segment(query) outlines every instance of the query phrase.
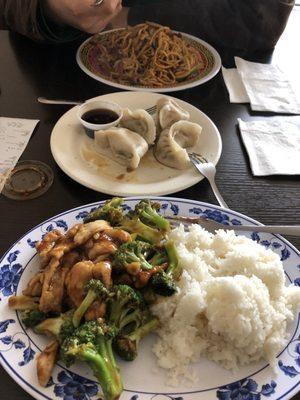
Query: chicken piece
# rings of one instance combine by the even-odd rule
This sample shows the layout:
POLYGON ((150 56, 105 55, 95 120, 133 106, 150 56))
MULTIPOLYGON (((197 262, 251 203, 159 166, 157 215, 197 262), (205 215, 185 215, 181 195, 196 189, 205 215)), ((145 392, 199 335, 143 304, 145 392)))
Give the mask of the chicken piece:
POLYGON ((135 277, 135 287, 139 289, 145 287, 148 283, 151 277, 161 270, 165 270, 167 267, 167 263, 164 263, 164 264, 153 267, 151 270, 147 271, 143 271, 141 270, 135 277))
POLYGON ((44 272, 44 278, 41 297, 39 307, 40 311, 47 313, 48 312, 61 312, 61 304, 63 299, 65 286, 65 280, 69 269, 80 256, 78 252, 72 252, 66 254, 61 261, 56 259, 57 258, 52 258, 48 266, 44 272))
POLYGON ((57 341, 51 341, 47 346, 37 358, 37 375, 39 383, 41 386, 46 387, 46 386, 50 379, 57 359, 59 344, 57 341))
POLYGON ((110 228, 110 224, 107 221, 103 220, 98 220, 84 224, 81 224, 77 232, 74 237, 74 243, 78 246, 83 244, 87 242, 91 237, 97 233, 109 228, 110 228))
POLYGON ((61 265, 65 268, 71 269, 77 262, 81 261, 83 256, 77 251, 74 250, 69 252, 64 255, 61 261, 61 265))
POLYGON ((70 271, 67 278, 66 282, 67 288, 67 292, 73 304, 77 307, 81 304, 85 294, 85 287, 89 280, 93 278, 93 267, 94 265, 92 261, 82 261, 75 264, 70 271))
POLYGON ((83 224, 77 224, 72 227, 65 235, 60 237, 53 248, 49 252, 47 255, 51 257, 48 265, 44 272, 44 277, 42 290, 39 309, 44 312, 60 312, 61 308, 61 304, 64 292, 64 283, 69 267, 73 265, 80 257, 79 253, 70 251, 76 246, 73 239, 76 234, 82 225, 83 224))
POLYGON ((23 295, 14 295, 10 297, 9 296, 8 303, 9 307, 14 310, 20 310, 18 311, 25 310, 30 310, 37 309, 39 306, 39 298, 37 297, 31 297, 23 295))
POLYGON ((112 278, 111 276, 112 272, 111 263, 108 261, 102 261, 94 264, 92 271, 93 278, 101 280, 107 288, 111 287, 112 285, 112 278))
POLYGON ((149 272, 145 271, 140 271, 137 275, 135 281, 135 287, 139 289, 145 287, 148 283, 151 277, 151 275, 149 272))
POLYGON ((74 238, 80 229, 82 225, 83 224, 77 224, 70 228, 67 233, 58 240, 53 248, 50 250, 49 255, 50 258, 55 258, 59 260, 67 253, 71 251, 76 245, 74 241, 74 238))
POLYGON ((42 292, 42 288, 44 277, 44 272, 40 272, 36 274, 36 275, 32 277, 27 285, 26 289, 23 290, 23 295, 34 297, 40 297, 42 292))
POLYGON ((84 298, 85 294, 85 287, 88 282, 93 278, 101 280, 105 286, 109 287, 112 285, 111 272, 111 264, 107 261, 102 261, 95 264, 91 261, 82 261, 75 264, 69 272, 65 282, 66 284, 68 296, 69 296, 73 304, 77 307, 79 306, 84 298))
POLYGON ((120 244, 132 241, 131 234, 121 229, 115 228, 109 228, 111 229, 106 229, 104 232, 105 235, 112 239, 115 243, 120 244))
POLYGON ((97 320, 98 318, 102 318, 105 316, 106 310, 106 303, 99 300, 95 300, 88 309, 85 314, 85 319, 86 321, 97 320))
POLYGON ((133 262, 131 263, 126 265, 126 272, 127 270, 128 274, 133 275, 133 276, 138 275, 141 270, 141 266, 140 262, 133 262))
POLYGON ((100 256, 105 254, 107 258, 109 255, 114 254, 117 250, 117 245, 112 242, 113 241, 103 240, 99 240, 102 238, 98 238, 99 241, 94 242, 93 247, 90 248, 87 252, 87 256, 90 260, 94 260, 100 256))
POLYGON ((84 256, 80 253, 76 251, 72 251, 66 254, 65 254, 61 262, 65 269, 66 267, 68 270, 65 277, 65 288, 66 286, 67 288, 71 269, 77 262, 82 261, 84 256))
POLYGON ((60 265, 60 261, 54 258, 52 258, 49 263, 44 273, 44 278, 42 290, 42 293, 40 301, 40 306, 41 312, 43 307, 44 309, 44 303, 43 305, 44 302, 46 306, 47 291, 48 292, 51 286, 51 280, 56 270, 59 266, 60 265), (42 308, 41 307, 42 304, 42 308))
POLYGON ((96 257, 93 261, 94 263, 98 263, 102 261, 107 261, 108 258, 109 260, 109 254, 102 254, 104 255, 100 255, 96 257))
POLYGON ((57 230, 53 230, 45 235, 42 241, 37 243, 36 248, 37 251, 41 259, 41 263, 43 267, 44 266, 47 265, 50 259, 49 253, 55 245, 58 240, 59 239, 64 236, 61 232, 57 230))
POLYGON ((84 245, 84 248, 88 259, 95 261, 95 260, 100 261, 104 260, 110 256, 110 255, 115 253, 119 245, 126 242, 131 241, 131 237, 129 233, 119 229, 110 228, 96 233, 87 240, 84 245))
POLYGON ((68 271, 68 268, 60 267, 58 269, 59 261, 53 258, 50 263, 45 272, 45 276, 43 284, 42 294, 40 300, 39 306, 39 310, 46 313, 49 312, 61 312, 61 305, 64 293, 65 281, 66 275, 68 271))
POLYGON ((71 227, 65 235, 60 232, 56 230, 49 232, 37 246, 37 250, 41 257, 42 267, 44 267, 49 264, 52 258, 59 260, 67 253, 71 250, 76 246, 73 239, 82 224, 78 224, 71 227))

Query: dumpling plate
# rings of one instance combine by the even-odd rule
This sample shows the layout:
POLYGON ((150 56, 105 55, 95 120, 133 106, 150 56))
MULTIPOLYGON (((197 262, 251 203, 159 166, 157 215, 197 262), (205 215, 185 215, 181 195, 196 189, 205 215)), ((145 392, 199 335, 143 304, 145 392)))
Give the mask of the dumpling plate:
MULTIPOLYGON (((111 160, 102 156, 98 156, 93 149, 93 140, 86 135, 76 116, 78 105, 63 115, 56 124, 52 132, 50 142, 52 154, 59 167, 70 177, 79 183, 93 190, 107 194, 124 196, 149 195, 163 195, 178 192, 194 185, 204 178, 192 167, 185 170, 178 170, 164 166, 156 161, 151 150, 142 160, 136 171, 129 172, 122 166, 111 160)), ((222 143, 220 133, 208 116, 192 105, 179 99, 175 99, 178 104, 190 113, 190 121, 200 124, 203 128, 198 145, 193 151, 198 152, 216 165, 220 157, 222 149, 222 143)), ((96 97, 96 99, 112 101, 132 110, 139 108, 147 109, 153 106, 162 95, 155 93, 133 92, 118 92, 96 97)))

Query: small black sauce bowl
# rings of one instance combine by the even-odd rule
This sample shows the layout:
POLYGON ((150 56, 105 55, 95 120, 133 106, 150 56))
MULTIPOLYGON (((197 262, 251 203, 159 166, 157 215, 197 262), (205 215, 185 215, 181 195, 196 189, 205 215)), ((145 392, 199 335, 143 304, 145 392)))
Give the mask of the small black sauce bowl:
POLYGON ((89 100, 80 106, 77 112, 77 116, 81 125, 84 127, 86 134, 89 138, 94 139, 94 131, 104 130, 118 125, 123 115, 123 111, 121 107, 116 103, 108 101, 100 100, 89 100), (105 109, 110 110, 116 113, 120 117, 114 121, 109 123, 103 124, 94 124, 86 122, 82 117, 86 112, 91 111, 98 109, 105 109))

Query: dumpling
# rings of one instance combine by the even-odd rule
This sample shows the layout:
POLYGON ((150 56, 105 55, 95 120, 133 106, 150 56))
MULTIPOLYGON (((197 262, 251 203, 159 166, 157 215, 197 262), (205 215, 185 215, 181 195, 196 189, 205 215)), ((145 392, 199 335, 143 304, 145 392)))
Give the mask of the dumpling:
POLYGON ((154 152, 156 159, 161 163, 167 166, 178 169, 186 169, 190 164, 189 156, 185 149, 194 147, 198 142, 202 129, 198 124, 186 121, 178 121, 169 128, 162 131, 161 133, 154 152))
POLYGON ((156 136, 156 128, 154 120, 150 114, 146 111, 142 109, 135 110, 133 112, 127 108, 123 110, 123 116, 120 122, 120 126, 128 129, 139 134, 145 139, 148 144, 153 144, 155 140, 156 136))
POLYGON ((186 111, 181 107, 173 100, 168 98, 161 98, 157 103, 157 121, 161 129, 163 130, 172 126, 176 122, 182 120, 189 120, 190 116, 189 112, 186 111))
POLYGON ((148 149, 148 144, 139 134, 124 128, 112 128, 105 130, 100 130, 95 132, 95 148, 97 152, 112 159, 122 165, 126 166, 129 171, 137 168, 142 157, 144 156, 148 149))

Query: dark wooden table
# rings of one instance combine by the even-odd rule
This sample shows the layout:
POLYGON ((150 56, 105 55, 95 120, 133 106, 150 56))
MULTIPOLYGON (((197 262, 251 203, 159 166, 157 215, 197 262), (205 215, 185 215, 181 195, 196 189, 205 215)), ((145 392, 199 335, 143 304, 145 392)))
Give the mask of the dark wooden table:
MULTIPOLYGON (((18 202, 0 196, 1 235, 0 240, 0 253, 4 253, 17 239, 33 226, 56 214, 73 207, 108 198, 109 196, 89 190, 75 182, 63 173, 55 163, 50 152, 49 142, 51 131, 57 120, 69 108, 64 106, 48 106, 37 103, 37 96, 44 96, 50 98, 85 99, 111 92, 116 90, 99 83, 86 76, 75 64, 75 52, 78 44, 57 47, 35 44, 20 36, 0 30, 0 112, 0 116, 40 119, 40 123, 21 158, 25 160, 41 160, 50 165, 55 175, 54 183, 50 190, 42 197, 30 201, 18 202)), ((204 85, 190 90, 174 93, 178 98, 189 102, 200 109, 210 117, 219 129, 223 140, 223 152, 218 166, 217 183, 229 207, 256 219, 265 224, 300 224, 300 193, 299 176, 254 177, 251 172, 248 158, 237 128, 237 118, 248 120, 261 118, 268 115, 251 112, 249 105, 231 105, 220 73, 214 79, 204 85)), ((287 28, 273 54, 263 54, 247 55, 253 60, 266 61, 273 57, 292 72, 297 72, 299 76, 300 64, 297 54, 299 35, 300 11, 294 10, 287 28)), ((1 368, 0 373, 0 399, 26 400, 31 399, 1 368)), ((190 188, 175 194, 176 197, 200 200, 210 203, 217 204, 207 181, 205 180, 190 188)), ((231 66, 233 54, 219 48, 224 66, 231 66)), ((300 250, 300 238, 290 237, 290 241, 300 250)))

